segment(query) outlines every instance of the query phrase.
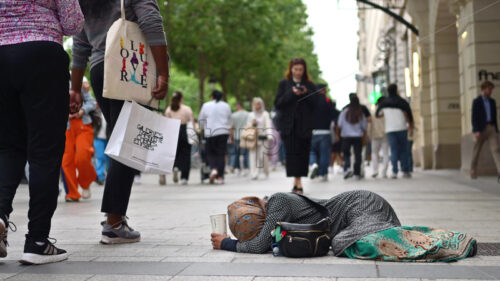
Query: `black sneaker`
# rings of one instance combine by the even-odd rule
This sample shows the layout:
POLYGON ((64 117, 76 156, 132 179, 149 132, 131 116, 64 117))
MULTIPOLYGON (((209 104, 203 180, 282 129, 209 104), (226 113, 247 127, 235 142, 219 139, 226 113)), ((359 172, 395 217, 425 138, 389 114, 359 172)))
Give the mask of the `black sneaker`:
POLYGON ((39 242, 35 242, 35 240, 31 239, 27 239, 25 243, 24 252, 20 261, 19 262, 26 265, 37 264, 44 264, 58 262, 65 260, 69 257, 65 250, 55 247, 53 243, 47 239, 45 239, 39 242), (40 245, 40 243, 44 243, 40 245))

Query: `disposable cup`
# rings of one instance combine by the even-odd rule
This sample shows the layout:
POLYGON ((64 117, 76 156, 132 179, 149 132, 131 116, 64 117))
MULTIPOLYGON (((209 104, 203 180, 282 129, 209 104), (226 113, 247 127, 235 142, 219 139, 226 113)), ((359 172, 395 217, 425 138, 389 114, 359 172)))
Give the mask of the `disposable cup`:
POLYGON ((212 229, 212 233, 215 233, 220 234, 225 236, 227 235, 227 231, 226 214, 217 214, 215 215, 211 215, 210 218, 212 229))

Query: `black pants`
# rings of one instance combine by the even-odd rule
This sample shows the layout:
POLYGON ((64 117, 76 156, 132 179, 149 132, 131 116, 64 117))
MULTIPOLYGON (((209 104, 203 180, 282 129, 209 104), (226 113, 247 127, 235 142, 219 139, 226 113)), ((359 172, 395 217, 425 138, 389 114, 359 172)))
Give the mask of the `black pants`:
POLYGON ((350 169, 351 165, 350 156, 351 158, 351 145, 354 150, 355 161, 354 166, 354 174, 359 176, 361 171, 362 153, 362 137, 342 137, 342 146, 344 165, 344 170, 350 169))
POLYGON ((69 111, 69 57, 60 44, 51 42, 39 41, 4 46, 0 46, 0 207, 0 215, 5 221, 5 216, 9 216, 12 211, 12 204, 16 190, 23 176, 26 162, 30 163, 29 172, 29 208, 28 215, 29 221, 27 238, 40 240, 48 237, 51 226, 51 220, 57 205, 57 201, 59 190, 58 183, 61 165, 65 144, 65 134, 69 111))
MULTIPOLYGON (((123 164, 113 159, 110 159, 109 167, 102 201, 101 211, 108 214, 122 215, 126 215, 127 210, 134 178, 138 171, 123 164)), ((124 102, 120 100, 109 99, 102 97, 104 72, 104 63, 100 63, 92 68, 90 73, 92 85, 96 98, 106 120, 108 128, 112 131, 115 125, 124 102)))
POLYGON ((177 167, 181 172, 181 179, 188 180, 190 171, 191 159, 191 146, 188 141, 186 129, 187 126, 184 124, 180 126, 180 129, 178 143, 176 152, 176 156, 174 164, 174 167, 177 167))
POLYGON ((286 171, 287 177, 307 177, 308 173, 309 158, 311 145, 311 138, 304 138, 294 133, 290 135, 283 135, 281 136, 283 140, 285 148, 286 160, 286 171))
POLYGON ((229 135, 220 135, 216 136, 210 137, 206 139, 206 145, 208 164, 211 169, 216 169, 219 177, 224 178, 225 164, 225 157, 227 150, 227 143, 229 135))

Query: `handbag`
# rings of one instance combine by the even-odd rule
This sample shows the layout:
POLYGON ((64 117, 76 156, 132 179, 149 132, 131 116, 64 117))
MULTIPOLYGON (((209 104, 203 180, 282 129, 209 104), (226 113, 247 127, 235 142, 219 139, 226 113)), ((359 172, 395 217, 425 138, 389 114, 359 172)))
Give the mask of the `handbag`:
POLYGON ((258 134, 258 129, 252 126, 246 126, 242 131, 240 137, 240 148, 249 149, 255 149, 255 148, 257 144, 258 134))
POLYGON ((275 239, 275 243, 273 245, 273 253, 277 253, 274 248, 278 248, 281 255, 294 258, 323 256, 328 254, 331 244, 330 229, 331 231, 331 220, 329 216, 329 211, 323 206, 317 203, 305 196, 299 195, 319 210, 324 218, 314 224, 301 224, 285 222, 277 222, 272 235, 275 239))
POLYGON ((105 154, 117 161, 125 165, 143 172, 158 174, 167 174, 172 172, 176 154, 180 128, 180 120, 168 118, 153 112, 134 102, 125 102, 123 106, 105 150, 105 154))
POLYGON ((147 41, 145 36, 137 23, 126 20, 125 13, 124 0, 121 0, 121 17, 114 22, 107 33, 104 63, 104 72, 103 97, 112 99, 134 101, 138 103, 152 107, 157 109, 159 101, 153 98, 151 94, 152 90, 156 85, 156 66, 150 46, 147 41))

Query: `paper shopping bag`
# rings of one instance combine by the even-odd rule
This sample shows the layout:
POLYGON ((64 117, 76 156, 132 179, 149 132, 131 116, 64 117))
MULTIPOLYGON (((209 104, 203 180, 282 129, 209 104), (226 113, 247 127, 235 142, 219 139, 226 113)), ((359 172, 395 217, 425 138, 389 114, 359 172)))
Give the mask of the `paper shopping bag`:
POLYGON ((166 174, 172 171, 176 155, 180 126, 180 120, 168 118, 153 112, 134 102, 125 102, 123 106, 110 138, 106 147, 105 152, 108 156, 123 164, 143 172, 158 174, 166 174))
POLYGON ((142 104, 157 108, 158 106, 158 100, 152 98, 151 92, 156 86, 156 67, 150 47, 138 24, 125 19, 124 0, 121 0, 121 17, 112 24, 107 34, 104 64, 104 75, 103 96, 112 99, 135 101, 142 104))

